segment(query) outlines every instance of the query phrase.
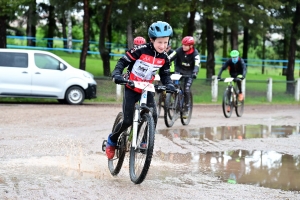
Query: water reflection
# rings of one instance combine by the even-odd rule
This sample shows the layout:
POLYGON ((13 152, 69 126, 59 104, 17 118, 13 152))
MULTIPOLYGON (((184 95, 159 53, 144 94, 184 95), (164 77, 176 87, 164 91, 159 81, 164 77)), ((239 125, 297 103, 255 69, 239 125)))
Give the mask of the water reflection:
POLYGON ((185 154, 171 153, 165 154, 159 151, 158 155, 161 160, 173 163, 174 164, 180 164, 186 167, 179 168, 176 170, 177 176, 190 173, 203 173, 212 174, 217 177, 226 182, 231 183, 249 184, 271 188, 293 191, 300 191, 300 156, 294 156, 286 154, 282 154, 274 151, 254 151, 236 150, 234 151, 217 152, 199 153, 191 153, 185 154), (190 170, 185 169, 189 165, 190 170))
MULTIPOLYGON (((277 189, 299 191, 300 189, 300 156, 295 156, 281 153, 274 151, 257 151, 236 150, 232 151, 221 151, 202 153, 196 153, 194 152, 185 154, 175 153, 165 153, 159 150, 158 156, 161 160, 172 163, 172 165, 177 164, 183 166, 175 171, 175 176, 187 175, 194 176, 198 173, 202 173, 211 174, 223 181, 233 184, 237 183, 244 184, 249 184, 277 189)), ((210 143, 201 143, 201 145, 212 145, 216 142, 223 140, 261 138, 283 138, 295 134, 299 134, 299 126, 278 126, 256 125, 247 125, 245 126, 235 126, 207 127, 196 129, 168 129, 159 131, 160 134, 177 144, 182 145, 184 141, 194 146, 197 145, 197 141, 205 141, 210 143)))
POLYGON ((168 129, 158 130, 158 132, 171 140, 173 140, 177 138, 181 139, 192 138, 202 140, 211 140, 213 141, 231 139, 238 139, 261 138, 278 138, 287 137, 293 134, 299 134, 299 126, 282 126, 260 125, 244 125, 240 126, 231 126, 209 127, 203 127, 196 129, 168 129))

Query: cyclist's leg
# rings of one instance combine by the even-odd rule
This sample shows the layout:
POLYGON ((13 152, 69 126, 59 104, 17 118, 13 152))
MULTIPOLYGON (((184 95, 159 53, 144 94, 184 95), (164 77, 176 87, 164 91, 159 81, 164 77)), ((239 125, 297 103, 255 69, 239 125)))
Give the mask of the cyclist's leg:
POLYGON ((123 121, 122 121, 118 124, 113 132, 110 137, 111 141, 113 142, 117 142, 118 138, 122 132, 132 125, 134 112, 135 107, 135 103, 140 99, 140 96, 141 94, 134 91, 126 87, 125 87, 124 91, 123 100, 123 121))
POLYGON ((189 97, 190 98, 191 87, 193 82, 193 78, 189 77, 190 78, 185 78, 184 89, 184 96, 185 106, 186 112, 189 107, 190 101, 189 97))
POLYGON ((244 97, 243 98, 242 89, 242 82, 240 81, 238 81, 236 82, 239 92, 238 100, 241 101, 242 101, 244 97))
POLYGON ((154 127, 156 127, 157 122, 158 118, 156 105, 154 99, 154 93, 150 92, 148 92, 147 99, 147 106, 153 108, 153 112, 152 115, 154 122, 154 127))

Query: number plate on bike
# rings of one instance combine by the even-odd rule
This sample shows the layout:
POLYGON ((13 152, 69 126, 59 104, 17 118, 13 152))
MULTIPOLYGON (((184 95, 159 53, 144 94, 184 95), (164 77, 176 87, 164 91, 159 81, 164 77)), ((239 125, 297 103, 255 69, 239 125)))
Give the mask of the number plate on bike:
POLYGON ((155 92, 155 90, 154 85, 148 82, 146 82, 134 81, 134 86, 137 88, 148 91, 155 92))
POLYGON ((235 79, 233 78, 226 78, 225 77, 224 82, 231 82, 235 79))

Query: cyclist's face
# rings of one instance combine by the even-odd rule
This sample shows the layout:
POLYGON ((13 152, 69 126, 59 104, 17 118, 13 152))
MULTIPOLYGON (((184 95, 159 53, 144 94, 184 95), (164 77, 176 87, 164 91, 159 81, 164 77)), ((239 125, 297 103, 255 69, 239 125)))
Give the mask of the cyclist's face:
POLYGON ((152 39, 153 45, 155 49, 158 53, 164 53, 162 52, 166 51, 166 49, 168 45, 169 37, 165 37, 161 38, 157 38, 153 41, 152 39))
POLYGON ((183 51, 189 51, 191 49, 191 45, 182 45, 183 51))

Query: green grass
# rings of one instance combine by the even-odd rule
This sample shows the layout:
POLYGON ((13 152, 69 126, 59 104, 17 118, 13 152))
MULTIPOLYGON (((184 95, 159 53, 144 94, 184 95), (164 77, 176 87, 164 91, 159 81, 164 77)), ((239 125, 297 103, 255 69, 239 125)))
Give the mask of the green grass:
MULTIPOLYGON (((285 94, 286 86, 286 82, 285 84, 286 77, 281 75, 281 69, 271 68, 266 68, 266 74, 261 74, 261 67, 249 67, 246 79, 246 94, 245 104, 300 104, 300 103, 295 101, 294 95, 285 94), (273 78, 273 96, 272 103, 267 102, 266 95, 268 78, 273 78)), ((102 61, 99 55, 89 55, 86 61, 86 70, 94 75, 98 84, 97 91, 97 99, 87 100, 84 102, 117 102, 116 97, 116 85, 112 82, 110 77, 103 77, 103 66, 102 61)), ((194 101, 195 104, 221 104, 223 93, 227 85, 225 83, 219 82, 218 91, 218 98, 217 102, 211 102, 211 82, 205 80, 206 74, 206 69, 201 68, 196 80, 194 80, 192 88, 194 101)), ((80 53, 76 53, 68 54, 70 53, 59 51, 52 52, 59 56, 73 66, 79 68, 80 53)), ((1 98, 1 102, 56 102, 56 100, 46 99, 18 98, 1 98)), ((110 61, 111 72, 113 70, 117 62, 118 58, 116 57, 110 61)), ((228 71, 224 71, 222 75, 223 78, 229 76, 228 71)), ((295 79, 299 78, 299 70, 295 70, 295 79)), ((215 72, 218 73, 221 65, 216 65, 215 72)))

